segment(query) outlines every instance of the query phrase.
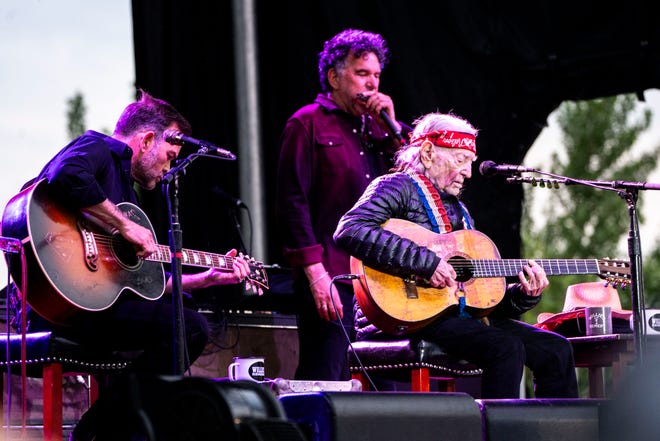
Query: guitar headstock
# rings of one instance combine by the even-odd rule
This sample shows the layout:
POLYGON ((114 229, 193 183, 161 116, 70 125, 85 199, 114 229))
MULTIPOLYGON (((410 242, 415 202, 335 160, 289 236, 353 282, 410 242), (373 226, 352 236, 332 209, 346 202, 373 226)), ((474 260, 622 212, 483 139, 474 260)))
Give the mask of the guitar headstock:
POLYGON ((622 260, 605 258, 603 259, 598 259, 599 271, 598 275, 610 284, 614 286, 619 286, 623 288, 630 284, 631 277, 630 262, 622 260))
POLYGON ((247 281, 255 287, 258 287, 262 289, 269 289, 268 277, 266 271, 262 262, 258 261, 251 257, 246 255, 241 256, 247 261, 250 271, 247 277, 247 281))

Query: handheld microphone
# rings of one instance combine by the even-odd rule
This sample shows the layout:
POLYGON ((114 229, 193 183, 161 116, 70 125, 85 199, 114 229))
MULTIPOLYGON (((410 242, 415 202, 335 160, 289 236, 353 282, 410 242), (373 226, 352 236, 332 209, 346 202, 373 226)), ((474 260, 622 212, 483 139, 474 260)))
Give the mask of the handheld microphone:
POLYGON ((530 172, 535 170, 525 167, 516 165, 502 164, 499 165, 492 161, 486 160, 481 163, 479 167, 479 171, 482 176, 489 177, 498 174, 509 175, 518 174, 524 172, 530 172))
POLYGON ((207 150, 203 154, 229 160, 235 160, 236 156, 230 151, 216 146, 208 141, 200 140, 190 137, 177 130, 166 130, 163 135, 165 140, 170 144, 179 145, 187 144, 196 146, 207 150))
MULTIPOLYGON (((401 129, 396 126, 385 109, 381 109, 379 113, 380 117, 384 121, 392 135, 398 140, 401 145, 405 144, 405 140, 401 133, 401 129)), ((357 93, 357 98, 365 103, 369 97, 361 93, 357 93)))

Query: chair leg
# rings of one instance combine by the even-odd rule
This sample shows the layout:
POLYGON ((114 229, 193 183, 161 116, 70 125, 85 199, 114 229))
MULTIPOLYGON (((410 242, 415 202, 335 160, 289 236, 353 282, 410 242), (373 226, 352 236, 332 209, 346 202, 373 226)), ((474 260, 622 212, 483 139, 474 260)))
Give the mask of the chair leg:
POLYGON ((99 393, 99 384, 97 379, 95 375, 89 375, 89 406, 91 407, 92 404, 98 399, 99 393))
POLYGON ((456 390, 455 378, 447 377, 440 377, 442 378, 438 378, 439 383, 443 385, 442 390, 444 392, 455 392, 456 390))
POLYGON ((362 372, 355 372, 351 374, 352 379, 358 380, 361 383, 362 387, 362 391, 368 391, 369 389, 369 384, 365 376, 362 372))
POLYGON ((411 371, 411 390, 414 392, 429 392, 430 390, 429 369, 424 367, 420 368, 413 368, 411 371))
POLYGON ((58 363, 49 363, 43 365, 43 428, 45 441, 61 441, 63 436, 62 426, 63 422, 62 409, 62 392, 63 382, 62 365, 58 363))
MULTIPOLYGON (((3 372, 4 373, 0 373, 0 392, 3 393, 3 397, 0 401, 0 428, 2 428, 5 424, 5 414, 4 391, 4 381, 5 373, 3 372)), ((7 377, 7 383, 11 388, 11 379, 7 377)), ((9 425, 10 421, 7 421, 6 424, 9 425)))

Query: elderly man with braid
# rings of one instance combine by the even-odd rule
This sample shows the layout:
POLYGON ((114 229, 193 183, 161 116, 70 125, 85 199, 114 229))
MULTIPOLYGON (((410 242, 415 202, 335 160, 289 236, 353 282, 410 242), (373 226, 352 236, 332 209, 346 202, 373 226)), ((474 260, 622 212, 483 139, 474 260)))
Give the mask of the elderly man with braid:
MULTIPOLYGON (((430 113, 416 121, 410 144, 401 147, 396 156, 394 172, 375 179, 352 209, 343 216, 334 235, 337 244, 372 268, 392 275, 415 276, 438 288, 455 288, 458 282, 455 268, 432 250, 383 227, 384 222, 394 218, 406 220, 439 234, 474 228, 472 217, 459 197, 467 179, 471 177, 473 164, 476 158, 476 129, 466 120, 451 114, 430 113)), ((532 260, 519 272, 519 283, 508 285, 503 298, 486 317, 473 317, 474 311, 460 304, 449 307, 444 313, 411 335, 437 343, 449 352, 473 363, 483 370, 481 398, 518 398, 524 366, 528 365, 534 376, 536 397, 555 398, 577 397, 578 393, 571 345, 565 338, 518 321, 517 317, 537 304, 542 292, 549 283, 543 269, 532 260)), ((357 306, 356 318, 357 340, 364 339, 382 331, 372 325, 357 306)))

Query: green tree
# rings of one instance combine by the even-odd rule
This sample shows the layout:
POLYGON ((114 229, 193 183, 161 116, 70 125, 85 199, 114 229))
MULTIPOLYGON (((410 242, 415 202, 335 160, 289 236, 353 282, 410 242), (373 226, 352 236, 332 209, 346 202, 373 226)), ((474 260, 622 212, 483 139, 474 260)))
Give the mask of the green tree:
POLYGON ((73 97, 67 100, 67 129, 70 140, 81 136, 84 132, 86 127, 85 120, 86 107, 84 102, 84 98, 81 92, 76 92, 73 97))
MULTIPOLYGON (((638 114, 634 113, 636 100, 632 94, 593 100, 563 103, 558 110, 558 121, 562 134, 564 151, 551 156, 551 173, 584 180, 627 181, 644 181, 656 167, 660 146, 638 155, 631 153, 631 149, 639 134, 649 127, 652 115, 650 109, 638 114)), ((615 192, 574 185, 552 190, 537 220, 530 211, 530 203, 534 193, 541 190, 527 187, 522 227, 524 255, 537 257, 578 258, 618 257, 626 260, 626 242, 629 226, 629 219, 626 202, 615 192)), ((597 280, 596 276, 564 276, 553 278, 539 306, 525 316, 526 321, 535 322, 538 312, 545 311, 557 312, 562 309, 564 296, 567 286, 574 283, 597 280)), ((649 260, 644 260, 645 274, 654 277, 652 271, 660 270, 660 252, 655 251, 649 260)), ((630 307, 630 290, 620 296, 625 309, 630 307)), ((641 199, 637 205, 641 212, 641 199)))

